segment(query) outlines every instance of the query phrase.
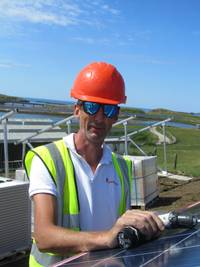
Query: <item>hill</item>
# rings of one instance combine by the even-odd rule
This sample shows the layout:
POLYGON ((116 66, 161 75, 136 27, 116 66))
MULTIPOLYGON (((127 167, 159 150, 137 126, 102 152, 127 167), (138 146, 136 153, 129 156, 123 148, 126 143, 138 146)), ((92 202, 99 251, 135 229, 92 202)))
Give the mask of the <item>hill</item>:
POLYGON ((0 94, 0 102, 1 104, 9 102, 12 103, 27 102, 24 98, 14 96, 10 96, 2 94, 0 94))
POLYGON ((173 119, 173 121, 183 123, 194 125, 200 124, 200 116, 194 116, 197 114, 193 113, 190 113, 174 111, 166 109, 158 108, 159 109, 154 109, 146 113, 150 117, 154 118, 158 116, 158 117, 162 118, 166 117, 172 117, 173 119))

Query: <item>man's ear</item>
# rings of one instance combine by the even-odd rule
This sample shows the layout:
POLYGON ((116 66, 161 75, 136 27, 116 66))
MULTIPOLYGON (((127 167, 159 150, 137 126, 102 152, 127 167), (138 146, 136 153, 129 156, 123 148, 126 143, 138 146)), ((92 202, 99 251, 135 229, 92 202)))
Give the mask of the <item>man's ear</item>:
POLYGON ((75 104, 74 107, 74 113, 73 111, 74 115, 74 116, 79 117, 80 113, 80 107, 81 109, 80 105, 75 104))

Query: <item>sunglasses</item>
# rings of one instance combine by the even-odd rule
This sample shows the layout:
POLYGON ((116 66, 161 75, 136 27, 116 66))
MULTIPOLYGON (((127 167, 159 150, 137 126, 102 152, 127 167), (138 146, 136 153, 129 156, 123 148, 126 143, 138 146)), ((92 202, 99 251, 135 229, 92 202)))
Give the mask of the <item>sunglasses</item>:
POLYGON ((81 101, 79 99, 77 104, 83 106, 83 108, 84 112, 90 115, 95 115, 99 110, 102 106, 103 112, 103 114, 108 118, 113 118, 117 116, 119 112, 120 107, 116 105, 108 104, 102 104, 94 102, 85 101, 81 101))

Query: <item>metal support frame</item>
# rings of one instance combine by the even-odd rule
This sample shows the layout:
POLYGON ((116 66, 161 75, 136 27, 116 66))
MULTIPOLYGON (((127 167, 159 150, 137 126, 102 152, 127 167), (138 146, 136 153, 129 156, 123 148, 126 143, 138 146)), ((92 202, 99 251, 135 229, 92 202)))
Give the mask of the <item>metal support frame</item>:
MULTIPOLYGON (((164 125, 162 124, 172 120, 172 118, 167 118, 169 119, 165 119, 165 120, 154 123, 153 124, 138 130, 131 133, 127 134, 128 137, 130 137, 138 133, 142 132, 151 128, 159 125, 164 125)), ((124 137, 126 136, 121 136, 124 137)))
POLYGON ((136 116, 131 116, 127 118, 116 122, 116 123, 113 124, 113 128, 114 127, 116 126, 124 123, 136 118, 136 116))
POLYGON ((128 142, 129 140, 127 134, 127 127, 128 121, 129 121, 136 118, 136 116, 131 116, 131 117, 121 120, 113 124, 113 128, 114 127, 118 125, 123 124, 124 128, 124 143, 125 151, 125 155, 128 155, 128 142))
POLYGON ((144 156, 148 156, 147 155, 135 142, 130 138, 128 138, 131 143, 142 153, 140 154, 143 154, 144 156))
MULTIPOLYGON (((161 172, 166 175, 167 175, 167 163, 166 146, 166 135, 165 126, 167 122, 172 120, 172 118, 169 118, 162 121, 158 122, 157 122, 149 126, 145 127, 141 129, 128 134, 128 137, 129 139, 131 135, 132 136, 136 134, 144 131, 156 126, 161 125, 162 125, 163 129, 164 140, 163 144, 164 160, 164 170, 161 172)), ((138 146, 138 148, 140 151, 141 153, 143 150, 143 155, 144 153, 143 149, 142 151, 138 146)))
POLYGON ((124 128, 125 140, 124 138, 125 151, 125 155, 128 155, 128 145, 127 130, 127 121, 123 123, 124 128))
POLYGON ((15 146, 16 145, 20 143, 28 142, 28 144, 30 140, 34 137, 36 137, 36 136, 49 130, 56 127, 57 126, 70 120, 74 118, 75 116, 73 115, 71 116, 70 116, 66 118, 56 122, 52 124, 37 131, 33 134, 27 137, 21 139, 15 142, 15 146))
POLYGON ((35 148, 28 142, 26 143, 30 149, 31 149, 35 148))
POLYGON ((71 131, 71 121, 75 116, 73 115, 71 116, 56 122, 51 125, 41 129, 35 133, 25 138, 19 140, 15 142, 15 145, 22 143, 23 145, 22 157, 22 161, 23 161, 25 154, 25 150, 27 144, 30 149, 33 149, 33 147, 29 141, 34 137, 49 130, 54 128, 59 125, 66 122, 68 127, 68 135, 71 131))
POLYGON ((26 149, 26 145, 31 149, 35 148, 30 144, 30 143, 26 141, 27 142, 23 142, 22 145, 22 164, 23 166, 23 162, 25 155, 26 149))
POLYGON ((23 160, 25 155, 26 147, 26 143, 22 143, 22 162, 23 160))
POLYGON ((116 138, 107 138, 106 141, 124 141, 125 143, 125 154, 128 154, 128 142, 131 142, 143 155, 147 156, 147 154, 133 141, 130 137, 144 131, 148 130, 153 127, 160 125, 162 125, 163 129, 164 140, 163 144, 164 156, 164 169, 162 172, 165 174, 167 174, 167 165, 166 146, 166 134, 165 127, 166 123, 172 120, 174 118, 169 118, 162 121, 161 121, 154 123, 153 124, 128 134, 127 131, 127 121, 135 117, 130 117, 130 118, 120 121, 114 124, 113 126, 123 123, 124 125, 124 130, 125 134, 123 136, 116 138))
POLYGON ((15 109, 11 111, 0 117, 0 121, 3 125, 4 133, 4 165, 5 173, 5 177, 9 177, 9 161, 8 144, 8 131, 7 126, 8 118, 12 116, 19 111, 17 110, 19 109, 15 109))
POLYGON ((4 130, 4 165, 5 173, 5 177, 9 177, 9 168, 8 159, 9 161, 8 154, 8 142, 7 133, 8 135, 7 126, 7 119, 4 119, 2 122, 4 130))
MULTIPOLYGON (((167 167, 166 146, 166 137, 165 126, 166 122, 170 121, 173 118, 169 118, 165 120, 158 122, 155 123, 151 125, 130 133, 128 135, 127 130, 127 125, 129 120, 136 118, 136 116, 132 116, 130 117, 125 119, 117 122, 112 126, 114 127, 118 125, 123 124, 124 130, 124 135, 120 137, 116 138, 107 138, 106 141, 112 140, 119 141, 124 141, 125 151, 126 156, 128 153, 128 142, 131 142, 143 155, 147 155, 130 137, 136 134, 144 131, 156 126, 161 125, 162 125, 163 129, 164 140, 163 144, 164 154, 164 170, 167 175, 167 167)), ((22 143, 23 144, 22 157, 23 158, 25 154, 25 148, 27 144, 32 150, 33 147, 29 141, 33 138, 40 134, 45 132, 61 124, 66 122, 67 126, 68 134, 71 133, 71 121, 75 116, 73 115, 66 118, 56 122, 52 124, 51 125, 41 129, 33 134, 25 138, 19 140, 15 142, 15 145, 22 143)), ((3 122, 4 128, 4 144, 5 166, 5 174, 7 178, 9 176, 8 155, 7 129, 7 119, 17 112, 19 110, 15 109, 0 117, 0 122, 3 122)))
POLYGON ((67 120, 66 125, 67 123, 67 130, 69 131, 67 131, 69 135, 71 132, 71 120, 67 120))
POLYGON ((6 119, 7 119, 13 115, 18 112, 18 109, 15 109, 11 111, 0 117, 0 122, 1 122, 6 119))
POLYGON ((167 175, 167 162, 166 147, 166 134, 165 127, 165 123, 163 123, 162 125, 164 140, 163 141, 163 145, 164 159, 164 169, 163 174, 167 175))

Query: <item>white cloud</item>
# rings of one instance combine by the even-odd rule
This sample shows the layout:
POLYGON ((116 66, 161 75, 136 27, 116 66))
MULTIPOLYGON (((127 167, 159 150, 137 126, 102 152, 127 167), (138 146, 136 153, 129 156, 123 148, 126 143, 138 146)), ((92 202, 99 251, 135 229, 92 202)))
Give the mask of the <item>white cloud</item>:
MULTIPOLYGON (((37 27, 31 27, 27 26, 27 23, 34 25, 46 25, 62 27, 75 26, 89 26, 99 30, 99 33, 111 26, 114 30, 113 24, 118 20, 120 12, 114 5, 108 5, 106 0, 55 0, 0 0, 0 36, 26 35, 26 29, 29 31, 37 30, 41 31, 41 28, 37 27)), ((94 38, 93 36, 83 37, 80 30, 80 36, 74 37, 70 36, 72 40, 92 45, 95 44, 106 45, 110 45, 112 37, 110 34, 108 39, 105 35, 105 37, 94 38)), ((120 37, 117 41, 118 45, 121 45, 120 37)))
POLYGON ((48 1, 40 0, 34 0, 36 1, 28 0, 19 0, 21 1, 13 0, 0 0, 0 17, 5 19, 10 18, 14 20, 23 21, 34 23, 55 24, 64 26, 78 23, 75 19, 81 13, 79 9, 75 4, 71 5, 66 4, 65 1, 61 1, 57 0, 58 1, 46 0, 48 1))
POLYGON ((0 68, 10 68, 10 64, 6 63, 0 63, 0 68))
POLYGON ((109 34, 109 37, 99 37, 99 36, 95 38, 91 37, 79 37, 81 36, 75 37, 71 37, 71 39, 69 40, 76 41, 91 45, 95 44, 106 45, 113 45, 114 42, 115 46, 129 46, 136 45, 136 43, 141 42, 148 42, 146 41, 150 40, 151 36, 152 33, 149 31, 138 32, 140 31, 136 32, 126 33, 121 33, 115 32, 111 34, 109 34))
POLYGON ((90 37, 83 38, 81 37, 75 37, 71 39, 73 40, 84 43, 89 44, 94 44, 95 43, 95 39, 90 37))
POLYGON ((113 8, 112 9, 109 5, 106 4, 102 5, 102 9, 109 12, 110 13, 114 15, 118 15, 120 13, 119 10, 113 8))
POLYGON ((20 68, 18 67, 23 68, 28 68, 31 66, 27 64, 16 63, 8 61, 0 61, 0 68, 8 69, 15 68, 20 68))
POLYGON ((173 61, 169 61, 154 59, 150 59, 152 60, 147 60, 146 63, 148 63, 158 65, 173 65, 176 63, 173 61))
POLYGON ((144 55, 133 55, 133 58, 136 62, 141 63, 147 64, 158 65, 174 65, 175 63, 175 61, 171 60, 167 60, 159 59, 151 58, 144 55))
POLYGON ((94 45, 98 44, 102 45, 109 44, 110 42, 110 40, 106 38, 102 38, 98 39, 98 38, 87 37, 83 38, 85 37, 75 37, 73 38, 72 39, 72 40, 87 44, 91 45, 96 44, 94 45))
POLYGON ((4 0, 0 0, 0 19, 6 20, 11 19, 15 21, 19 21, 25 22, 46 24, 64 26, 82 24, 80 23, 92 24, 92 21, 97 21, 97 16, 94 16, 94 14, 99 12, 103 10, 105 14, 108 13, 114 16, 120 12, 118 10, 107 5, 97 1, 93 4, 88 1, 64 0, 4 0))

